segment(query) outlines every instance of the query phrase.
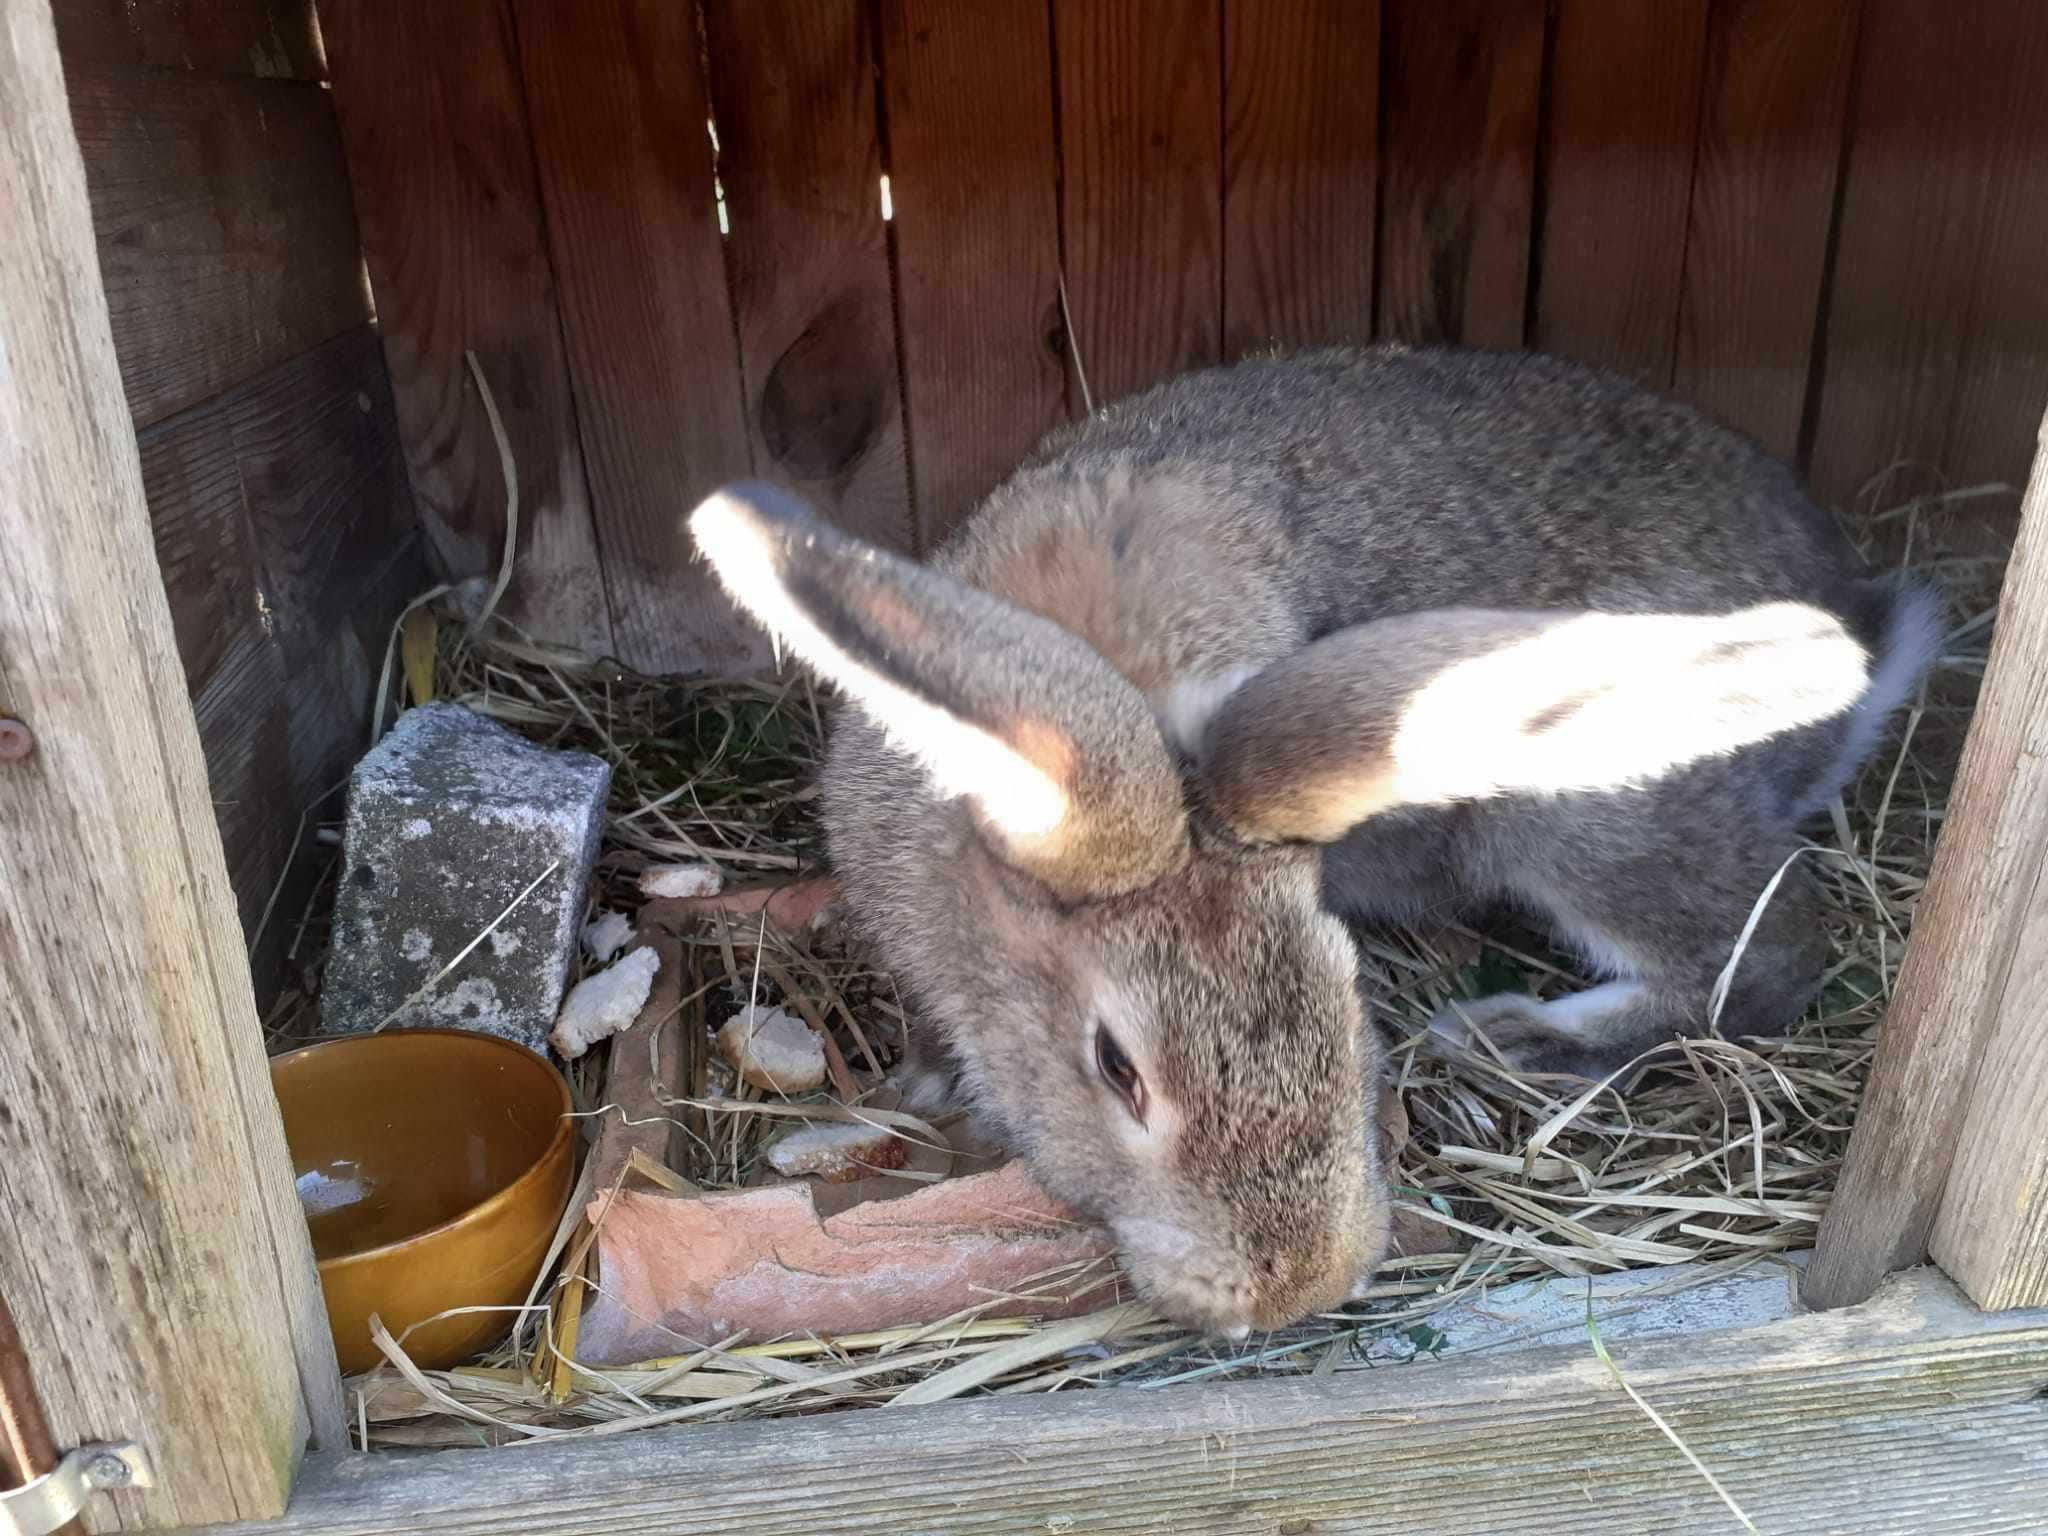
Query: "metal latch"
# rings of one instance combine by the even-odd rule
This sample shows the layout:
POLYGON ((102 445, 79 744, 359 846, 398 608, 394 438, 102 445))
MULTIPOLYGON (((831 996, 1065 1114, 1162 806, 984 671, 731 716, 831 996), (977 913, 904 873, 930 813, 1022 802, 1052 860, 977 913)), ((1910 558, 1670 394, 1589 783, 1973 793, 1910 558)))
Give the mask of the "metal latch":
POLYGON ((0 1492, 0 1536, 50 1536, 78 1518, 94 1493, 126 1488, 154 1487, 153 1471, 145 1449, 132 1442, 88 1444, 66 1454, 55 1470, 38 1477, 17 1489, 0 1492))

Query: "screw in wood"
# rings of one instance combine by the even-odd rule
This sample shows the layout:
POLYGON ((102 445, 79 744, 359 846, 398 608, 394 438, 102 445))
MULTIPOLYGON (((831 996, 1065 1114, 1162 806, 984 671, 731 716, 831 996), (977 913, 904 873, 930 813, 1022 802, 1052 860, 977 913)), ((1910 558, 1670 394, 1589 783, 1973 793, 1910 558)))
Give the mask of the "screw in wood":
POLYGON ((35 741, 32 733, 24 723, 16 719, 0 716, 0 762, 16 762, 26 759, 34 752, 35 741))

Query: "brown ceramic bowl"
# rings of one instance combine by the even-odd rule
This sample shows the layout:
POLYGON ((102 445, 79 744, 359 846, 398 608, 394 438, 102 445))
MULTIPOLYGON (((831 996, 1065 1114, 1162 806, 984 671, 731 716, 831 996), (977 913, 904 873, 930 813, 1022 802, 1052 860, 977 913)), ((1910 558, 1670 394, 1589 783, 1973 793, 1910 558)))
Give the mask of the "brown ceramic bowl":
POLYGON ((468 1314, 405 1330, 450 1308, 521 1305, 536 1280, 569 1195, 577 1136, 568 1084, 549 1062, 520 1046, 479 1033, 421 1029, 332 1039, 273 1058, 271 1068, 342 1371, 356 1375, 384 1359, 370 1338, 369 1317, 375 1313, 421 1368, 456 1365, 504 1338, 514 1319, 508 1312, 468 1314))

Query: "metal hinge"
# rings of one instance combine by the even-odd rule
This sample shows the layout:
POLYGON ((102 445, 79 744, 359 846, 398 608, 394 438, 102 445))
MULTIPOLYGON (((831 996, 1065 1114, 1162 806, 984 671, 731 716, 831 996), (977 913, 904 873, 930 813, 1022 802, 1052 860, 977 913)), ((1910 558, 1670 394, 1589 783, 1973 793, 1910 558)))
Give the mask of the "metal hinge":
POLYGON ((153 1468, 143 1447, 131 1442, 88 1444, 66 1454, 55 1470, 34 1479, 18 1489, 0 1492, 0 1536, 50 1536, 77 1519, 95 1493, 125 1488, 148 1488, 154 1486, 153 1468))

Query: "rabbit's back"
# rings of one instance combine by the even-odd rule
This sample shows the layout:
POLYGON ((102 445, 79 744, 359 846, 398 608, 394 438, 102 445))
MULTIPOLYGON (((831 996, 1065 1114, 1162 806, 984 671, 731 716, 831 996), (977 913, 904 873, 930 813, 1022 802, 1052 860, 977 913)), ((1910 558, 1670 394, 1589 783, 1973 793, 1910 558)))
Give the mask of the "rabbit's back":
MULTIPOLYGON (((1180 564, 1230 571, 1239 610, 1264 600, 1293 611, 1309 638, 1374 617, 1450 605, 1713 612, 1784 598, 1810 599, 1857 618, 1850 550, 1785 468, 1743 437, 1613 375, 1537 354, 1387 346, 1255 358, 1178 377, 1054 433, 979 510, 939 559, 974 582, 1003 589, 1020 566, 1014 555, 1053 527, 1171 520, 1180 564)), ((1191 570, 1164 573, 1197 608, 1213 603, 1191 570)), ((1146 623, 1176 623, 1166 612, 1149 612, 1146 623)))

